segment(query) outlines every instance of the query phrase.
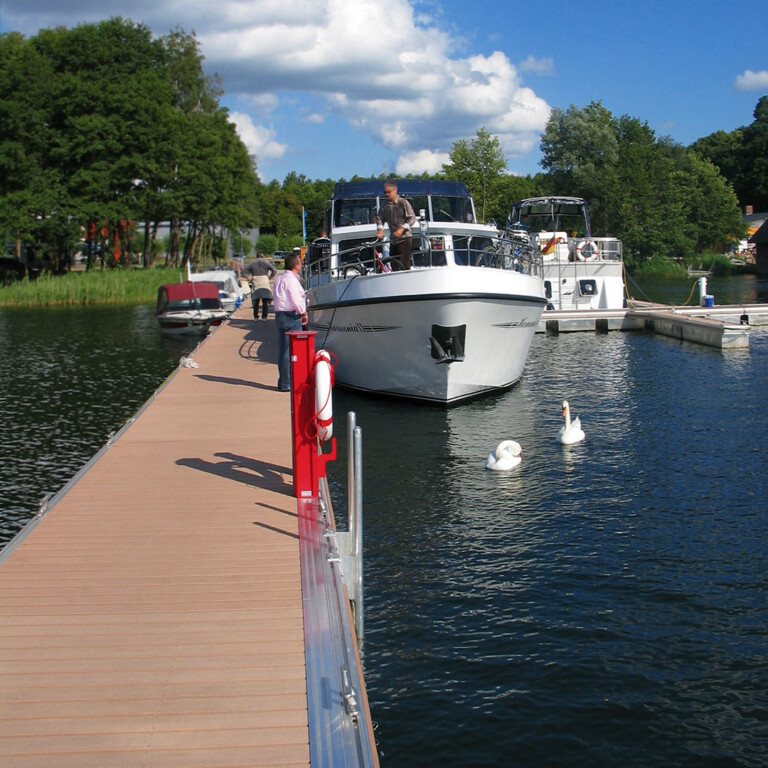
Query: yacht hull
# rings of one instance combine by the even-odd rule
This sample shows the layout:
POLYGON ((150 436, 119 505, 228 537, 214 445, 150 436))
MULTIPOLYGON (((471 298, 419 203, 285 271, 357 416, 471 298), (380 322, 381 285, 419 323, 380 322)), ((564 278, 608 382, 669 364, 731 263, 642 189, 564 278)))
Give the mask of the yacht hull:
POLYGON ((439 403, 452 403, 511 386, 521 378, 529 347, 545 305, 541 280, 522 273, 469 267, 457 267, 388 273, 332 282, 309 290, 309 327, 318 333, 316 347, 328 349, 336 358, 335 378, 340 384, 363 391, 439 403))

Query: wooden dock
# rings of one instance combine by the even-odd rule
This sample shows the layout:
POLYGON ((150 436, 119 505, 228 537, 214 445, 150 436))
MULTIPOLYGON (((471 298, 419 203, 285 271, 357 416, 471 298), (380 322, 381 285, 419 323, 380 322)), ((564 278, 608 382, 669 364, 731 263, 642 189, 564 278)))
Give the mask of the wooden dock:
POLYGON ((624 309, 548 310, 543 312, 536 332, 556 333, 592 331, 605 332, 616 330, 648 330, 667 336, 723 349, 748 348, 750 326, 768 324, 768 305, 725 305, 710 307, 693 306, 677 307, 637 301, 633 301, 624 309))
POLYGON ((0 764, 5 768, 171 768, 310 765, 310 753, 297 501, 292 495, 290 396, 277 390, 275 322, 253 323, 250 308, 243 308, 191 354, 198 367, 180 367, 137 416, 57 498, 37 524, 27 527, 0 564, 0 764))

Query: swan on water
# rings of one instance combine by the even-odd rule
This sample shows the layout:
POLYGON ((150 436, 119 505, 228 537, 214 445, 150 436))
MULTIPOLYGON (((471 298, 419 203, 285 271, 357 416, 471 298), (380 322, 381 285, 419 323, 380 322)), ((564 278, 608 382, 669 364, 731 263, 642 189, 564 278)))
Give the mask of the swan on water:
POLYGON ((580 418, 576 417, 571 421, 569 402, 565 399, 562 403, 562 414, 565 420, 565 425, 558 431, 557 439, 561 444, 568 445, 577 443, 585 439, 585 434, 581 426, 580 418))
POLYGON ((500 471, 510 470, 521 463, 521 448, 520 444, 513 440, 506 440, 499 443, 495 451, 488 455, 485 468, 493 470, 500 471))

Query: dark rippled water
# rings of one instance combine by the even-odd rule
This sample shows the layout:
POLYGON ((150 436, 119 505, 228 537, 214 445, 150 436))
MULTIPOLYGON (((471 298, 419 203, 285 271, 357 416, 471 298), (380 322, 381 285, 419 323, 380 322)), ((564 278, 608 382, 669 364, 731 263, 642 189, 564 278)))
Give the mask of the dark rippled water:
MULTIPOLYGON (((768 568, 765 445, 768 422, 768 328, 753 333, 750 349, 723 352, 642 333, 536 335, 522 384, 507 393, 447 410, 336 394, 336 416, 353 409, 364 432, 366 595, 365 671, 383 768, 494 766, 683 766, 712 768, 768 765, 768 568), (523 464, 509 474, 485 471, 485 456, 505 437, 523 444, 523 464), (588 439, 581 445, 564 449, 555 440, 563 397, 581 417, 588 439)), ((163 381, 182 351, 164 346, 148 309, 30 314, 0 313, 0 367, 2 371, 2 534, 34 511, 39 496, 60 486, 163 381)), ((709 282, 717 301, 768 302, 768 284, 746 279, 709 282)), ((693 282, 642 284, 652 299, 683 303, 693 282)), ((330 469, 338 513, 344 515, 346 469, 342 460, 330 469)))
POLYGON ((0 546, 18 531, 37 509, 42 497, 59 490, 129 417, 134 413, 171 372, 190 342, 162 339, 152 307, 85 309, 0 310, 0 503, 0 546))
MULTIPOLYGON (((720 351, 641 333, 537 335, 522 384, 506 394, 445 411, 339 395, 337 409, 354 410, 364 431, 366 578, 366 676, 384 766, 691 766, 768 766, 768 484, 764 449, 768 424, 768 329, 753 333, 750 351, 720 351), (485 471, 484 458, 503 438, 514 438, 524 446, 522 466, 508 474, 485 471), (555 440, 563 397, 581 417, 588 439, 579 446, 564 449, 555 440)), ((686 297, 689 284, 665 288, 686 297)), ((765 287, 754 292, 765 301, 765 287)))

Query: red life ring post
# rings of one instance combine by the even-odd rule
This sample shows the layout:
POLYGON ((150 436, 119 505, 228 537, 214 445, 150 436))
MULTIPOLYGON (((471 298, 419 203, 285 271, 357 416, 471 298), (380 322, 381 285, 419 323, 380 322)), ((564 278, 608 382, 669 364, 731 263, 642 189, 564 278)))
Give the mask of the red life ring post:
MULTIPOLYGON (((295 497, 301 499, 317 498, 319 494, 319 481, 326 476, 326 463, 336 459, 336 439, 331 437, 328 424, 322 427, 326 435, 325 440, 331 439, 331 452, 322 453, 322 442, 318 439, 321 425, 318 419, 316 379, 316 358, 314 344, 315 331, 296 331, 287 333, 290 345, 291 379, 291 417, 293 460, 293 489, 295 497)), ((329 379, 327 402, 323 402, 323 420, 332 419, 330 392, 332 384, 332 371, 328 357, 329 379)))

